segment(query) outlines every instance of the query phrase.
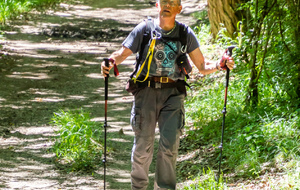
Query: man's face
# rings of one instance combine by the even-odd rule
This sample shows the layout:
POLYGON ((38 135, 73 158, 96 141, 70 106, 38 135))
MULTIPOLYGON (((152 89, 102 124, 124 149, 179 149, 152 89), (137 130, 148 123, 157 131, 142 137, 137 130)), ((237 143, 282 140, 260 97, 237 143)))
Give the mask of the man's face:
POLYGON ((179 0, 159 0, 157 4, 156 5, 158 8, 160 16, 165 17, 174 17, 181 12, 182 8, 182 7, 179 2, 179 0))

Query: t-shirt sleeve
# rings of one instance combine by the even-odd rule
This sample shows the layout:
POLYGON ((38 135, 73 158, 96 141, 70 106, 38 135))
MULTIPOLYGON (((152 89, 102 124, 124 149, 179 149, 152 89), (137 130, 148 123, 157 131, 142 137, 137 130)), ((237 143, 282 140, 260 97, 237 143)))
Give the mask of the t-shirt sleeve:
POLYGON ((200 47, 200 45, 195 34, 191 28, 189 27, 188 26, 187 33, 187 52, 188 54, 195 50, 196 48, 200 47))
POLYGON ((127 38, 123 41, 122 45, 127 48, 128 48, 134 53, 135 53, 139 52, 141 44, 143 39, 143 35, 146 27, 146 23, 145 22, 141 22, 143 23, 138 24, 130 33, 127 38))

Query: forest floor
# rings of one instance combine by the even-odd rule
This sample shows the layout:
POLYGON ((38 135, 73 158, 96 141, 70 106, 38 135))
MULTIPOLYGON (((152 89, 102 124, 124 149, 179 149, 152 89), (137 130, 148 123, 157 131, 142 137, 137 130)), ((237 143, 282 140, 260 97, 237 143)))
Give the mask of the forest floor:
MULTIPOLYGON (((119 48, 122 42, 136 24, 142 21, 149 15, 155 17, 157 13, 155 6, 145 3, 141 9, 127 8, 95 8, 79 3, 75 5, 61 4, 60 9, 54 12, 50 11, 43 14, 33 13, 24 16, 23 20, 18 20, 11 23, 3 30, 3 37, 0 41, 2 46, 0 62, 0 163, 0 189, 103 189, 103 167, 99 166, 93 173, 69 173, 62 169, 51 149, 54 142, 55 128, 50 123, 53 113, 62 110, 70 110, 82 108, 91 113, 92 119, 98 123, 101 129, 104 119, 104 81, 100 73, 100 61, 119 48)), ((135 57, 131 55, 119 68, 121 74, 118 78, 110 77, 109 81, 108 122, 110 126, 108 130, 108 146, 112 147, 107 162, 107 189, 130 189, 130 156, 133 139, 133 135, 129 121, 133 97, 124 90, 125 83, 133 69, 135 57)), ((183 0, 184 7, 183 13, 178 16, 178 20, 190 25, 197 21, 189 15, 207 5, 199 0, 183 0)), ((153 184, 154 168, 153 165, 150 169, 150 180, 153 184)), ((154 189, 151 183, 148 189, 154 189)))

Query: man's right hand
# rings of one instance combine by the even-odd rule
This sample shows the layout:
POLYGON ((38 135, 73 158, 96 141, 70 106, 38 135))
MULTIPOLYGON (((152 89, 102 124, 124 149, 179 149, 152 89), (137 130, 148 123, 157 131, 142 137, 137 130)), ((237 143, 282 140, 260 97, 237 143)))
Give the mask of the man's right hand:
POLYGON ((108 73, 109 75, 110 70, 113 66, 114 65, 110 62, 112 61, 109 61, 109 66, 108 68, 105 64, 105 62, 104 60, 101 64, 101 72, 104 77, 107 77, 108 73))

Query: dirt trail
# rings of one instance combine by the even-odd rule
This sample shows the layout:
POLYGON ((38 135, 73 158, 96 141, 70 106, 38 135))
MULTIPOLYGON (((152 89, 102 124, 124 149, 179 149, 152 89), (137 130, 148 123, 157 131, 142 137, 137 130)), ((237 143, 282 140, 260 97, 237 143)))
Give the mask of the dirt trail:
MULTIPOLYGON (((0 154, 0 189, 103 189, 103 168, 99 167, 93 174, 84 174, 66 173, 60 170, 54 155, 50 150, 53 143, 54 129, 49 123, 54 111, 83 108, 91 113, 93 120, 97 121, 102 128, 104 107, 103 78, 100 74, 99 62, 119 47, 121 43, 132 28, 148 16, 156 17, 156 8, 147 4, 142 10, 132 9, 93 8, 86 5, 73 5, 61 4, 62 10, 41 15, 29 14, 34 21, 18 21, 11 27, 5 30, 5 40, 0 41, 3 48, 0 54, 8 54, 0 59, 0 154)), ((119 67, 120 77, 110 77, 110 86, 108 118, 109 124, 109 142, 114 148, 108 159, 108 169, 107 173, 108 189, 130 189, 130 154, 133 138, 129 121, 131 105, 133 98, 123 89, 129 75, 132 71, 135 57, 131 56, 119 67), (121 128, 125 134, 120 133, 121 128)), ((205 4, 199 0, 183 0, 184 8, 183 13, 177 19, 190 25, 195 22, 188 14, 195 11, 205 4)), ((152 181, 154 174, 150 174, 152 181)))

